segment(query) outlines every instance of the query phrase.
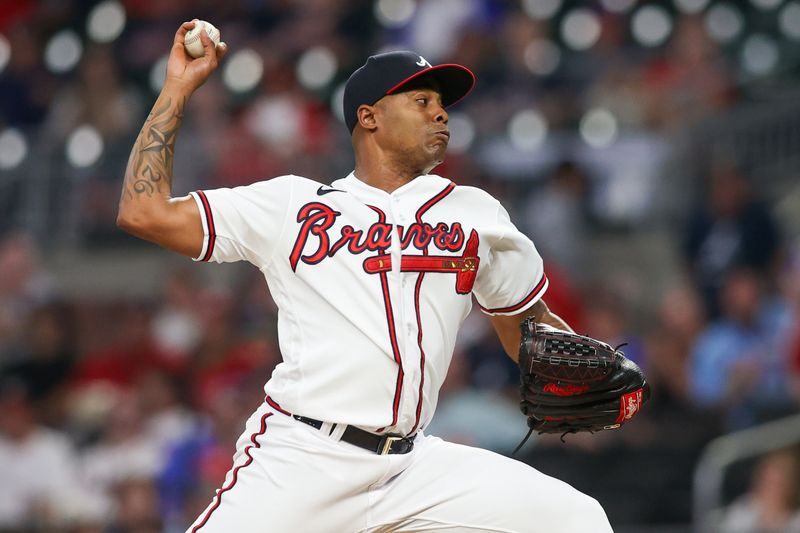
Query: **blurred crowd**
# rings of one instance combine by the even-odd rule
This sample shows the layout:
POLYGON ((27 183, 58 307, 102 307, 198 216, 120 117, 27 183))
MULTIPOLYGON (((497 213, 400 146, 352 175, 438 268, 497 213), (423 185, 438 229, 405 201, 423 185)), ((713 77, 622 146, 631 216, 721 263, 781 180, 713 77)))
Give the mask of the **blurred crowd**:
MULTIPOLYGON (((254 50, 264 71, 251 88, 237 88, 226 71, 215 75, 190 101, 175 154, 175 192, 239 185, 289 172, 328 182, 349 172, 352 163, 347 132, 337 113, 341 82, 371 53, 396 47, 417 50, 432 61, 468 64, 480 80, 472 95, 451 112, 452 152, 438 172, 460 183, 478 185, 500 197, 543 255, 551 286, 544 299, 577 330, 618 346, 644 369, 654 393, 642 416, 623 431, 571 436, 565 445, 543 436, 523 450, 522 461, 551 456, 555 474, 580 452, 593 459, 575 485, 599 477, 590 469, 622 450, 642 453, 645 471, 619 473, 622 493, 595 491, 614 523, 688 523, 690 472, 637 489, 632 479, 659 470, 665 453, 695 459, 703 445, 715 436, 799 411, 800 407, 800 237, 780 222, 747 165, 731 153, 706 157, 692 169, 692 188, 681 192, 681 208, 664 218, 667 183, 686 177, 669 174, 676 135, 692 125, 747 105, 751 95, 738 82, 748 75, 728 44, 715 41, 707 23, 708 1, 656 2, 671 14, 672 28, 661 44, 645 46, 633 38, 625 0, 582 3, 600 24, 596 41, 580 49, 559 25, 568 6, 554 0, 244 1, 128 0, 110 3, 124 7, 125 30, 113 41, 89 38, 86 21, 101 2, 0 1, 0 34, 11 53, 0 73, 0 129, 21 131, 32 152, 15 167, 0 170, 0 531, 181 532, 206 506, 223 480, 244 421, 263 399, 263 385, 280 358, 276 336, 276 309, 258 271, 242 271, 229 287, 209 286, 188 261, 164 269, 157 295, 80 297, 62 287, 47 264, 53 252, 67 243, 80 251, 134 247, 115 227, 116 207, 127 155, 158 89, 158 67, 180 22, 196 17, 215 22, 230 48, 229 64, 238 50, 254 50), (616 266, 649 262, 640 248, 601 263, 595 243, 631 239, 656 226, 670 250, 655 288, 616 266), (81 38, 80 60, 68 71, 53 71, 44 60, 51 37, 68 27, 81 38), (84 159, 91 135, 69 150, 77 131, 93 131, 102 141, 95 159, 84 159), (299 65, 321 58, 313 73, 334 65, 327 80, 311 83, 299 65), (649 509, 647 490, 668 498, 649 509), (31 183, 39 183, 38 200, 31 201, 31 183), (411 7, 406 20, 397 22, 402 6, 411 7)), ((517 373, 484 317, 474 311, 465 323, 430 433, 509 454, 526 431, 516 405, 517 373)), ((780 450, 757 468, 749 491, 732 506, 724 527, 731 532, 796 531, 800 509, 797 450, 780 450)), ((768 18, 754 6, 740 1, 743 12, 768 18)), ((791 72, 775 73, 771 81, 791 80, 791 72)))

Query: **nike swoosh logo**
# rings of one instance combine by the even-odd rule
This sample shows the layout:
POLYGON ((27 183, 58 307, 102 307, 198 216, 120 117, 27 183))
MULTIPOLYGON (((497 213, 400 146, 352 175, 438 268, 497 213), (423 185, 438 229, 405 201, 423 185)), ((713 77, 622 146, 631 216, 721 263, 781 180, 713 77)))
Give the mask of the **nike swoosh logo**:
POLYGON ((332 192, 347 192, 345 191, 333 188, 327 188, 327 189, 320 186, 317 191, 317 195, 321 196, 332 192))

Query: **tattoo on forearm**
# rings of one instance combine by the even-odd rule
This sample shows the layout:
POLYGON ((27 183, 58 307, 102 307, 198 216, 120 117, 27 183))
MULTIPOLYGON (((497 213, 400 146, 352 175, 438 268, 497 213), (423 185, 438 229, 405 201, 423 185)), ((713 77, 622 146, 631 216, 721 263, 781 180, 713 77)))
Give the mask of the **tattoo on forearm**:
POLYGON ((153 110, 148 117, 133 147, 125 178, 124 197, 131 199, 139 195, 170 194, 171 190, 175 140, 182 121, 186 98, 175 101, 168 97, 164 103, 153 110))

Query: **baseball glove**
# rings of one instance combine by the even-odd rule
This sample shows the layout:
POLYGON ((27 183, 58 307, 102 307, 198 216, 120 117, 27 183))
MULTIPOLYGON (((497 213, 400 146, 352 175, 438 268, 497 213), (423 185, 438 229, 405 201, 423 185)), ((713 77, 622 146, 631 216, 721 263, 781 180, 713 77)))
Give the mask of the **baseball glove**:
POLYGON ((522 333, 519 356, 519 364, 521 375, 521 410, 526 417, 530 430, 527 439, 532 432, 565 434, 583 431, 591 432, 618 428, 634 416, 649 397, 650 390, 641 369, 620 351, 603 342, 584 336, 556 329, 528 318, 520 324, 522 333))

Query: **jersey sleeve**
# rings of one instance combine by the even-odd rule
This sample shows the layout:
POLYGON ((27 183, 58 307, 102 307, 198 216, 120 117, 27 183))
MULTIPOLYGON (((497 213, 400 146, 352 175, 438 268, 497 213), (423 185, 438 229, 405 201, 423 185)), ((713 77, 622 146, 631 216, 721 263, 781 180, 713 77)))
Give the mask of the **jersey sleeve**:
POLYGON ((249 261, 260 268, 267 264, 284 228, 286 215, 293 191, 293 176, 283 176, 241 187, 196 191, 191 193, 199 208, 205 237, 202 249, 195 261, 233 262, 241 260, 249 261))
POLYGON ((523 312, 539 300, 547 290, 548 281, 544 271, 543 262, 532 241, 515 227, 506 210, 497 202, 497 219, 483 234, 489 245, 486 261, 482 260, 473 292, 482 311, 491 315, 511 315, 523 312))

